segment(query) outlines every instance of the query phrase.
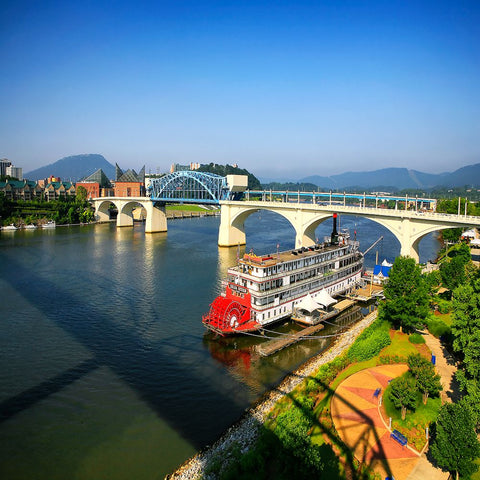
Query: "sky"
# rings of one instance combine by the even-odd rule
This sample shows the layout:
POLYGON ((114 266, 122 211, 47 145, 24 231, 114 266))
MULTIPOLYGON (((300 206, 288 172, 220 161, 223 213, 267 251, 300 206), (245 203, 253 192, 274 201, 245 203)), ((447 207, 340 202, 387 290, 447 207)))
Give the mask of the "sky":
POLYGON ((0 158, 7 158, 26 172, 69 155, 98 152, 113 164, 154 173, 167 171, 171 163, 235 163, 264 179, 297 180, 310 175, 327 175, 392 167, 404 167, 437 174, 480 162, 480 1, 337 0, 293 1, 112 1, 41 1, 3 0, 0 4, 0 158))

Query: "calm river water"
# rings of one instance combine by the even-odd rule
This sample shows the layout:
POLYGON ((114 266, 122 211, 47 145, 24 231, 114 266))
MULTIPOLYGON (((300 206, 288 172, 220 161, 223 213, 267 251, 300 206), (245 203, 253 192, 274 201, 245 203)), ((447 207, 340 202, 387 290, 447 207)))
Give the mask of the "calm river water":
MULTIPOLYGON (((0 233, 0 479, 97 479, 151 479, 162 478, 199 449, 211 443, 269 388, 280 381, 289 371, 328 345, 326 340, 311 340, 290 348, 267 359, 256 357, 251 348, 259 339, 243 338, 218 341, 205 333, 200 319, 219 290, 219 281, 236 259, 237 249, 220 249, 216 246, 219 218, 210 217, 169 221, 167 234, 145 235, 143 225, 119 229, 112 224, 0 233)), ((282 217, 264 212, 250 216, 246 224, 247 250, 263 253, 293 248, 295 231, 282 217)), ((399 252, 399 244, 388 231, 368 220, 343 216, 341 225, 356 230, 363 251, 381 235, 386 237, 367 257, 366 266, 373 266, 376 251, 391 262, 399 252)), ((439 245, 434 235, 421 241, 421 262, 434 258, 439 245)), ((330 233, 331 222, 316 231, 319 238, 330 233)), ((279 328, 288 331, 297 328, 287 323, 279 328)), ((339 332, 338 327, 328 327, 326 333, 339 332)), ((347 317, 337 321, 343 325, 353 320, 347 317)))

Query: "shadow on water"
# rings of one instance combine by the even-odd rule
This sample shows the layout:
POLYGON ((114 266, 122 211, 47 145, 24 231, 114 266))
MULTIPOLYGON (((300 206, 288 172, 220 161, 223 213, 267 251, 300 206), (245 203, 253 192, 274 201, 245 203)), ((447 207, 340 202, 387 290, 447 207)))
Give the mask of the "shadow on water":
MULTIPOLYGON (((217 389, 205 379, 194 374, 193 370, 179 361, 172 353, 172 349, 185 348, 185 337, 176 340, 172 338, 157 342, 154 350, 130 329, 113 322, 108 314, 102 309, 87 302, 81 302, 81 309, 74 309, 78 314, 77 318, 68 317, 58 313, 56 309, 52 309, 52 292, 62 305, 75 305, 81 301, 68 291, 44 278, 35 278, 35 272, 27 269, 17 260, 10 258, 8 268, 15 269, 18 275, 5 280, 28 302, 35 305, 45 318, 60 327, 86 348, 92 354, 93 358, 2 402, 0 406, 0 418, 5 420, 30 407, 89 373, 98 367, 107 366, 124 381, 164 420, 196 448, 204 447, 206 435, 209 442, 216 439, 226 427, 220 419, 232 417, 232 412, 238 411, 237 419, 244 411, 230 398, 217 389), (175 390, 176 386, 171 380, 172 376, 182 379, 181 384, 195 385, 197 391, 202 391, 202 396, 185 395, 180 403, 174 395, 165 395, 166 391, 175 390), (196 431, 195 418, 200 411, 202 415, 200 431, 196 431), (27 288, 22 279, 28 279, 29 284, 35 284, 36 288, 27 288), (158 366, 156 368, 143 369, 145 364, 158 366), (88 329, 85 325, 84 319, 88 319, 88 329)), ((180 392, 182 387, 178 381, 180 392)))
POLYGON ((94 371, 99 367, 98 363, 93 359, 89 359, 76 366, 65 371, 31 388, 0 403, 0 422, 6 421, 13 416, 41 401, 51 395, 58 392, 62 389, 94 371))

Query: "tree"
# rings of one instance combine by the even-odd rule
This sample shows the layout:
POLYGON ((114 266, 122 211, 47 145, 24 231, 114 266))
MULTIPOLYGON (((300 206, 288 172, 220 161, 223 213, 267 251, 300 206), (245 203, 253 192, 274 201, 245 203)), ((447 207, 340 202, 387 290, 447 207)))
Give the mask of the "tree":
POLYGON ((407 331, 412 331, 416 328, 422 325, 428 313, 428 304, 427 285, 421 274, 420 268, 411 257, 397 257, 389 274, 389 280, 384 289, 384 293, 386 301, 381 305, 381 314, 384 319, 388 320, 397 328, 403 328, 407 331))
POLYGON ((422 400, 426 406, 429 395, 433 396, 438 394, 443 388, 440 380, 440 375, 436 374, 434 368, 432 364, 427 364, 418 370, 417 375, 416 381, 417 387, 422 394, 422 400))
POLYGON ((389 387, 389 396, 396 409, 401 409, 401 416, 404 421, 407 409, 414 410, 416 406, 416 389, 415 380, 409 376, 401 376, 391 381, 389 387))
POLYGON ((453 297, 452 332, 454 336, 453 346, 454 350, 463 354, 463 364, 467 377, 477 382, 480 382, 480 280, 475 280, 472 285, 463 285, 458 287, 454 292, 453 297))
POLYGON ((79 185, 76 190, 76 200, 82 202, 86 201, 88 193, 85 187, 79 185))
POLYGON ((433 365, 424 357, 418 353, 414 354, 410 354, 407 359, 407 363, 410 370, 412 374, 415 378, 418 378, 418 372, 424 368, 433 367, 433 365))
POLYGON ((470 248, 465 243, 461 243, 455 245, 448 250, 447 255, 444 256, 440 265, 440 271, 443 284, 452 291, 457 287, 469 281, 472 276, 472 265, 470 248))
POLYGON ((440 409, 436 424, 436 433, 430 448, 432 454, 440 467, 444 468, 451 472, 455 472, 458 480, 459 475, 467 477, 476 471, 478 468, 474 461, 480 454, 480 444, 475 433, 474 424, 469 407, 463 401, 456 404, 446 403, 440 409))

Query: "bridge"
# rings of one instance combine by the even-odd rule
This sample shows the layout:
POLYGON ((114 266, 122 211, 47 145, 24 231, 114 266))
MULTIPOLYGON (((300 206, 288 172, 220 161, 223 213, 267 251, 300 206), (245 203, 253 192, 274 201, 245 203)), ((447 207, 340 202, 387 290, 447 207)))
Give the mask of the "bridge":
POLYGON ((363 216, 382 225, 392 232, 399 241, 401 246, 400 254, 419 260, 418 246, 422 238, 432 232, 450 228, 476 226, 480 226, 480 217, 464 215, 456 215, 437 213, 429 211, 379 208, 360 205, 361 206, 334 204, 328 205, 309 203, 288 203, 284 201, 224 201, 220 202, 221 206, 221 219, 218 242, 219 246, 233 246, 246 243, 244 224, 249 215, 261 210, 268 210, 280 214, 289 221, 294 228, 296 233, 295 247, 310 246, 316 242, 315 230, 322 222, 331 217, 333 213, 363 216))
POLYGON ((149 197, 102 197, 93 199, 97 221, 110 221, 109 211, 111 203, 118 209, 117 227, 133 226, 133 210, 139 206, 146 209, 145 233, 167 232, 165 209, 166 203, 187 203, 213 205, 220 205, 221 211, 218 245, 224 247, 246 244, 244 222, 250 215, 261 210, 269 210, 286 218, 296 231, 295 248, 315 244, 315 229, 334 213, 363 216, 384 226, 399 240, 401 247, 400 253, 418 260, 418 246, 422 238, 432 232, 455 227, 480 226, 480 217, 461 215, 459 210, 457 215, 434 213, 436 199, 392 196, 383 193, 358 195, 346 193, 259 191, 246 191, 248 177, 235 175, 224 177, 202 172, 185 171, 173 173, 151 181, 147 188, 149 197), (389 202, 394 202, 395 208, 383 208, 389 202))
POLYGON ((180 171, 171 173, 159 178, 151 179, 147 186, 148 197, 102 197, 91 199, 95 209, 95 217, 98 222, 110 221, 109 208, 113 204, 118 211, 117 220, 117 227, 133 226, 133 210, 142 206, 146 211, 146 218, 145 233, 167 232, 167 224, 164 206, 169 203, 182 203, 212 205, 219 205, 221 200, 236 200, 240 199, 247 187, 248 178, 243 175, 228 175, 224 177, 207 172, 187 171, 180 171))

